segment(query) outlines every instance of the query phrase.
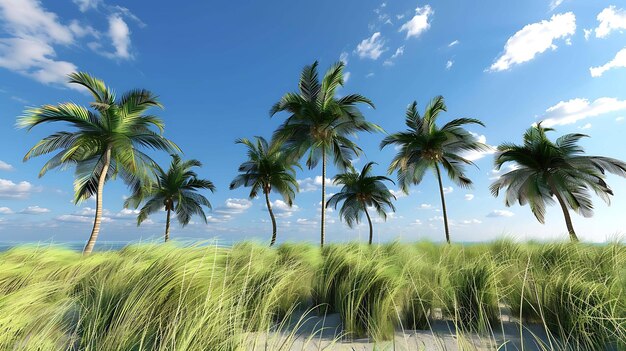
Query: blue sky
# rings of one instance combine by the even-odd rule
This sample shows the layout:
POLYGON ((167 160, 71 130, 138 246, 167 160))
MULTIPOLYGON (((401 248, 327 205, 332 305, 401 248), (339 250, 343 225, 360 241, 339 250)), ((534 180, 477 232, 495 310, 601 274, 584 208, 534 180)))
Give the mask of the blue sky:
MULTIPOLYGON (((44 156, 22 164, 22 157, 35 142, 63 125, 44 126, 29 133, 15 128, 15 120, 27 106, 72 101, 87 105, 90 97, 66 84, 66 74, 76 70, 86 71, 103 79, 118 92, 141 86, 158 94, 166 109, 156 112, 166 122, 166 136, 182 146, 185 158, 196 158, 205 164, 198 174, 215 182, 219 191, 208 196, 214 207, 207 226, 198 219, 186 228, 173 227, 172 237, 233 241, 245 238, 268 239, 270 226, 262 199, 248 200, 245 188, 229 192, 228 185, 245 156, 242 146, 233 143, 238 137, 269 136, 286 116, 269 117, 268 110, 284 93, 295 90, 300 69, 318 59, 322 70, 341 59, 346 63, 347 81, 340 94, 359 92, 374 101, 377 109, 364 109, 365 116, 391 133, 404 129, 404 110, 415 99, 421 110, 434 95, 445 95, 449 111, 440 118, 474 117, 486 122, 487 128, 470 128, 489 145, 520 141, 524 129, 544 118, 559 134, 583 131, 592 137, 582 142, 588 153, 626 159, 623 137, 626 127, 626 5, 615 1, 554 0, 457 2, 443 1, 347 1, 285 2, 193 2, 137 1, 121 3, 101 0, 48 1, 26 0, 0 0, 0 241, 61 241, 86 239, 91 228, 94 201, 75 206, 71 203, 73 170, 51 172, 39 180, 37 173, 46 160, 44 156)), ((521 239, 566 238, 566 231, 560 208, 549 208, 545 226, 538 223, 526 207, 505 208, 503 198, 492 198, 487 187, 498 175, 492 171, 492 154, 473 155, 479 168, 467 169, 475 188, 466 191, 446 182, 452 240, 461 241, 487 240, 506 235, 521 239)), ((436 178, 431 175, 396 202, 398 210, 385 224, 375 219, 376 240, 444 239, 436 178)), ((297 173, 302 187, 291 210, 273 198, 279 218, 279 240, 319 240, 320 168, 297 173)), ((157 214, 137 229, 131 211, 121 209, 127 190, 120 181, 106 184, 104 200, 105 216, 100 241, 133 240, 158 236, 163 232, 164 214, 157 214)), ((572 217, 582 240, 602 241, 624 233, 623 214, 626 210, 626 179, 608 176, 615 194, 610 207, 596 197, 594 218, 572 217)), ((356 139, 365 152, 355 164, 358 168, 368 161, 378 162, 375 172, 384 173, 395 150, 377 148, 383 134, 360 135, 356 139)), ((365 226, 349 229, 331 211, 327 225, 329 241, 364 239, 368 233, 365 226)), ((168 155, 154 153, 155 159, 167 163, 168 155)))

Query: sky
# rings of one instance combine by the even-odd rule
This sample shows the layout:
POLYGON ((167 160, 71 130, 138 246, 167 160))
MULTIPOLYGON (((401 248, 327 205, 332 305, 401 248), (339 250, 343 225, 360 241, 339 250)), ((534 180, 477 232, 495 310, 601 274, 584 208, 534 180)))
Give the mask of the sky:
MULTIPOLYGON (((359 93, 373 100, 376 109, 362 108, 365 116, 389 133, 404 130, 405 107, 415 100, 421 112, 435 95, 444 95, 449 111, 440 116, 441 123, 460 117, 478 118, 487 125, 467 128, 488 145, 520 141, 523 131, 540 120, 556 129, 552 137, 580 131, 591 136, 581 142, 588 154, 626 159, 626 93, 626 4, 618 1, 547 0, 519 1, 391 1, 353 0, 225 2, 195 2, 83 0, 0 0, 0 242, 58 242, 86 240, 91 230, 95 201, 72 204, 73 169, 53 171, 38 179, 38 172, 48 158, 43 156, 22 163, 23 155, 41 138, 68 127, 60 124, 37 127, 29 133, 14 126, 26 108, 69 101, 87 105, 91 97, 67 83, 67 73, 83 70, 102 79, 118 93, 135 88, 146 88, 158 95, 165 109, 152 111, 166 122, 165 136, 180 145, 186 158, 199 159, 204 165, 196 172, 215 183, 218 191, 206 194, 213 206, 206 225, 199 217, 186 227, 172 226, 172 238, 232 242, 246 239, 268 241, 272 229, 263 199, 249 199, 247 189, 227 190, 239 164, 245 160, 245 149, 234 140, 259 135, 268 138, 287 115, 268 116, 270 107, 285 93, 295 91, 301 68, 318 60, 322 72, 339 60, 345 62, 345 84, 337 94, 359 93)), ((545 225, 537 222, 527 207, 505 207, 503 198, 493 198, 487 187, 500 175, 493 171, 493 151, 471 155, 477 166, 466 169, 474 188, 465 190, 444 179, 452 241, 487 241, 504 236, 520 240, 564 239, 568 236, 560 208, 549 207, 545 225)), ((444 240, 440 200, 435 176, 429 173, 421 184, 412 187, 407 196, 390 183, 397 209, 385 222, 374 217, 375 241, 444 240)), ((271 198, 278 217, 278 241, 319 241, 321 167, 297 172, 300 190, 291 209, 275 195, 271 198)), ((122 207, 129 190, 118 180, 106 183, 101 241, 133 241, 159 238, 164 231, 165 212, 155 214, 137 228, 136 212, 122 207)), ((571 215, 580 239, 599 243, 624 235, 626 206, 626 180, 609 174, 608 181, 615 193, 610 206, 595 197, 595 215, 591 218, 571 215)), ((354 139, 365 152, 353 163, 358 170, 369 160, 377 163, 373 172, 384 175, 395 151, 392 146, 381 151, 378 146, 385 133, 358 134, 354 139)), ((366 224, 349 229, 333 210, 327 216, 327 241, 367 240, 366 224)), ((169 163, 168 154, 155 152, 149 154, 164 166, 169 163)), ((338 172, 330 166, 327 174, 330 179, 338 172)), ((327 189, 330 195, 340 189, 331 184, 327 189)))

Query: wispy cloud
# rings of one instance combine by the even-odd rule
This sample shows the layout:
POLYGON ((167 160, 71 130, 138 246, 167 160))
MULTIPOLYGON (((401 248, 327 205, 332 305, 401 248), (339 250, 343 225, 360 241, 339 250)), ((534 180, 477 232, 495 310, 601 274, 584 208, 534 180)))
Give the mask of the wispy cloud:
POLYGON ((616 68, 622 68, 626 67, 626 47, 617 52, 614 58, 605 64, 597 67, 590 67, 590 73, 592 77, 600 77, 607 71, 616 68))
POLYGON ((12 165, 1 160, 0 161, 0 171, 13 171, 14 169, 14 167, 12 165))
POLYGON ((530 61, 537 55, 544 52, 549 49, 556 50, 557 46, 553 43, 558 39, 567 39, 575 33, 576 27, 576 20, 575 16, 571 11, 563 14, 556 14, 552 16, 550 20, 544 20, 540 22, 527 25, 508 39, 504 47, 504 51, 490 67, 489 71, 504 71, 509 69, 515 65, 530 61))
POLYGON ((560 125, 565 125, 572 124, 584 119, 597 116, 608 113, 626 110, 626 100, 619 100, 615 98, 601 97, 592 102, 584 98, 578 98, 565 101, 561 101, 555 105, 547 109, 545 114, 542 117, 544 126, 549 127, 560 125))
POLYGON ((23 214, 39 215, 42 214, 49 213, 52 211, 49 209, 38 206, 29 206, 18 213, 23 214))
POLYGON ((492 218, 501 217, 511 217, 515 214, 514 213, 508 210, 494 210, 487 214, 487 217, 494 217, 492 218))
POLYGON ((403 24, 399 30, 401 32, 406 30, 406 38, 418 37, 424 32, 430 28, 430 18, 434 13, 430 5, 426 5, 422 7, 417 7, 415 11, 415 15, 407 22, 403 24))
POLYGON ((384 40, 382 37, 380 32, 375 32, 372 36, 361 41, 358 45, 356 51, 360 58, 368 58, 373 60, 377 60, 381 56, 383 52, 387 51, 387 48, 384 47, 384 40))

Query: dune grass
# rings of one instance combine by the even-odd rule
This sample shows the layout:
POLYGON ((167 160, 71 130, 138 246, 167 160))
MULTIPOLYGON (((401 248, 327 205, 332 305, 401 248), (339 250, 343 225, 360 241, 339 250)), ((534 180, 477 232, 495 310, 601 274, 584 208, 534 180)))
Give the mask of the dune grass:
POLYGON ((119 251, 102 252, 86 257, 64 248, 24 246, 0 254, 0 350, 244 350, 257 343, 262 344, 259 349, 288 350, 298 334, 298 317, 303 310, 312 314, 339 313, 343 329, 341 335, 348 339, 368 337, 375 342, 391 340, 397 330, 430 329, 434 320, 447 319, 455 325, 460 337, 465 333, 494 336, 502 323, 500 311, 507 308, 513 317, 523 323, 540 325, 550 337, 541 341, 546 349, 598 350, 626 348, 626 248, 621 244, 594 245, 561 243, 515 243, 507 240, 471 245, 441 245, 427 242, 399 243, 371 246, 354 243, 326 245, 322 251, 314 245, 292 243, 270 248, 254 243, 240 243, 231 248, 212 246, 180 247, 173 245, 131 245, 119 251), (284 338, 270 338, 278 331, 284 338))

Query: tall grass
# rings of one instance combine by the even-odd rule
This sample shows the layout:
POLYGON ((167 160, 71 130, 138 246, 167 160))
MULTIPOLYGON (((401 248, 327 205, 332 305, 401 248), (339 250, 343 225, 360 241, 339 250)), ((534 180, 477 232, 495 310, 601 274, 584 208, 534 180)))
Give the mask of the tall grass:
POLYGON ((494 339, 503 323, 524 323, 545 330, 546 339, 537 341, 546 349, 602 350, 626 348, 626 248, 620 242, 606 245, 517 243, 507 239, 491 243, 472 245, 440 245, 427 242, 390 244, 369 246, 354 243, 327 245, 322 251, 310 244, 285 244, 273 249, 254 243, 242 243, 228 249, 214 246, 180 247, 174 245, 133 245, 116 252, 102 252, 86 257, 63 248, 24 246, 0 254, 0 350, 244 350, 254 348, 284 350, 295 348, 299 325, 315 315, 339 314, 343 337, 349 339, 368 338, 376 343, 394 339, 395 332, 417 329, 430 330, 433 324, 447 320, 454 326, 460 340, 467 340, 470 333, 494 339), (503 319, 500 310, 510 311, 510 315, 503 319))

